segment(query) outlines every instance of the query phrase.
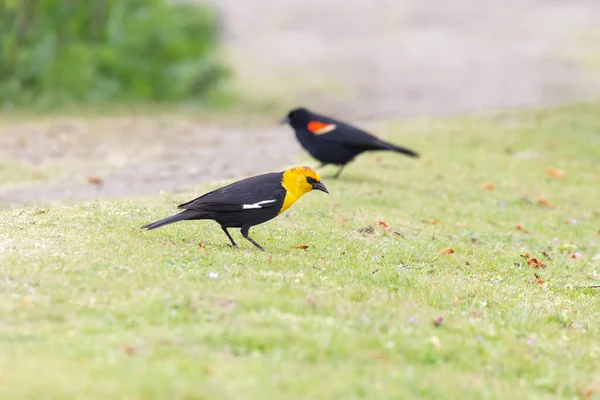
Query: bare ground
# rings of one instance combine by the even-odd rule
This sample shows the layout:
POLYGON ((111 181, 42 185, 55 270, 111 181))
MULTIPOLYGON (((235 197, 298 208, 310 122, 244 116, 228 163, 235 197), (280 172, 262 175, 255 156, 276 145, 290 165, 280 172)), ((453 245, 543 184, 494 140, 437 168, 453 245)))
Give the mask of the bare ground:
MULTIPOLYGON (((283 128, 254 128, 236 129, 218 126, 200 119, 183 116, 167 117, 113 117, 93 120, 65 118, 26 124, 16 123, 3 126, 0 140, 1 148, 10 149, 10 159, 16 160, 28 170, 24 182, 0 184, 0 203, 12 207, 22 204, 41 204, 64 200, 71 201, 102 197, 126 196, 136 194, 152 194, 162 191, 174 192, 187 185, 211 180, 237 177, 265 169, 276 169, 291 162, 295 151, 282 151, 282 141, 272 139, 284 134, 283 128), (54 173, 49 177, 44 173, 51 166, 54 173)), ((297 146, 292 140, 290 146, 297 146)), ((7 167, 14 167, 14 162, 7 167)))
MULTIPOLYGON (((249 100, 278 103, 281 109, 303 104, 356 122, 410 116, 429 116, 486 111, 501 108, 556 104, 595 97, 600 93, 600 73, 589 60, 600 60, 600 1, 490 0, 484 3, 479 0, 434 1, 430 0, 321 0, 215 0, 226 27, 227 57, 237 74, 232 88, 249 100)), ((281 165, 293 162, 300 151, 289 129, 275 124, 280 115, 268 115, 272 124, 254 128, 228 123, 227 127, 187 116, 78 119, 66 118, 58 120, 0 124, 0 173, 23 169, 17 184, 0 175, 0 204, 13 205, 175 191, 187 185, 280 169, 281 165), (89 184, 88 177, 99 177, 103 184, 89 184)))

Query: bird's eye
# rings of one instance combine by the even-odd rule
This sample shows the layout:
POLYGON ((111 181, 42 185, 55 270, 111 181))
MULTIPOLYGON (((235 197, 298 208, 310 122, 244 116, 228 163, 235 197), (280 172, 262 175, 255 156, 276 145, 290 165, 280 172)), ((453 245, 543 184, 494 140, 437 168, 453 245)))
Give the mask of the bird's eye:
POLYGON ((314 178, 310 177, 307 177, 307 183, 311 184, 311 185, 317 182, 314 178))

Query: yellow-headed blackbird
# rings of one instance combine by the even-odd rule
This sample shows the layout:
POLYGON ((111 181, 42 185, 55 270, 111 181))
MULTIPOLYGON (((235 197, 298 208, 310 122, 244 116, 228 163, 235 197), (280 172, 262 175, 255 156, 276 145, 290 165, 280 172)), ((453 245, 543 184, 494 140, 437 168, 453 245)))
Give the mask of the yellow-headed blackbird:
POLYGON ((268 173, 244 179, 212 191, 186 203, 179 205, 177 209, 183 209, 183 212, 146 225, 141 228, 153 229, 176 222, 186 220, 213 220, 219 223, 234 247, 238 247, 226 228, 241 228, 242 236, 264 252, 262 247, 248 235, 251 227, 265 222, 274 218, 289 208, 301 197, 312 190, 318 190, 329 193, 318 174, 311 168, 305 166, 292 168, 282 172, 268 173))
POLYGON ((397 146, 379 139, 372 135, 356 127, 329 117, 314 113, 304 108, 297 108, 290 111, 281 122, 290 124, 293 129, 300 144, 316 159, 322 163, 321 167, 330 164, 342 166, 334 177, 338 177, 347 163, 351 162, 357 155, 366 151, 384 150, 398 152, 413 157, 419 157, 419 154, 411 150, 397 146))

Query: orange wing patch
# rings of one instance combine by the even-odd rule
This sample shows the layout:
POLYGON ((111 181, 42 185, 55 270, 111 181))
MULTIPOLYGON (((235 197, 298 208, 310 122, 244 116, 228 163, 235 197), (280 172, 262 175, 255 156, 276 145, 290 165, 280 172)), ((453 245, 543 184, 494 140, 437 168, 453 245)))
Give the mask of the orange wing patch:
POLYGON ((324 134, 332 131, 336 129, 336 125, 334 124, 326 124, 322 122, 318 121, 312 121, 308 123, 308 130, 312 133, 316 135, 324 134))

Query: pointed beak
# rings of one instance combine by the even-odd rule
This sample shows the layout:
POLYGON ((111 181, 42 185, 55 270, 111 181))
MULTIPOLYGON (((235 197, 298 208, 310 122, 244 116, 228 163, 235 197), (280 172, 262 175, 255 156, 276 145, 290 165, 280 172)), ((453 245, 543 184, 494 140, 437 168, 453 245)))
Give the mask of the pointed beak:
POLYGON ((281 125, 282 124, 289 124, 290 122, 290 120, 288 116, 285 117, 279 121, 281 125))
POLYGON ((312 185, 312 189, 315 190, 319 190, 324 192, 328 194, 329 194, 328 190, 322 182, 317 182, 313 184, 312 185))

